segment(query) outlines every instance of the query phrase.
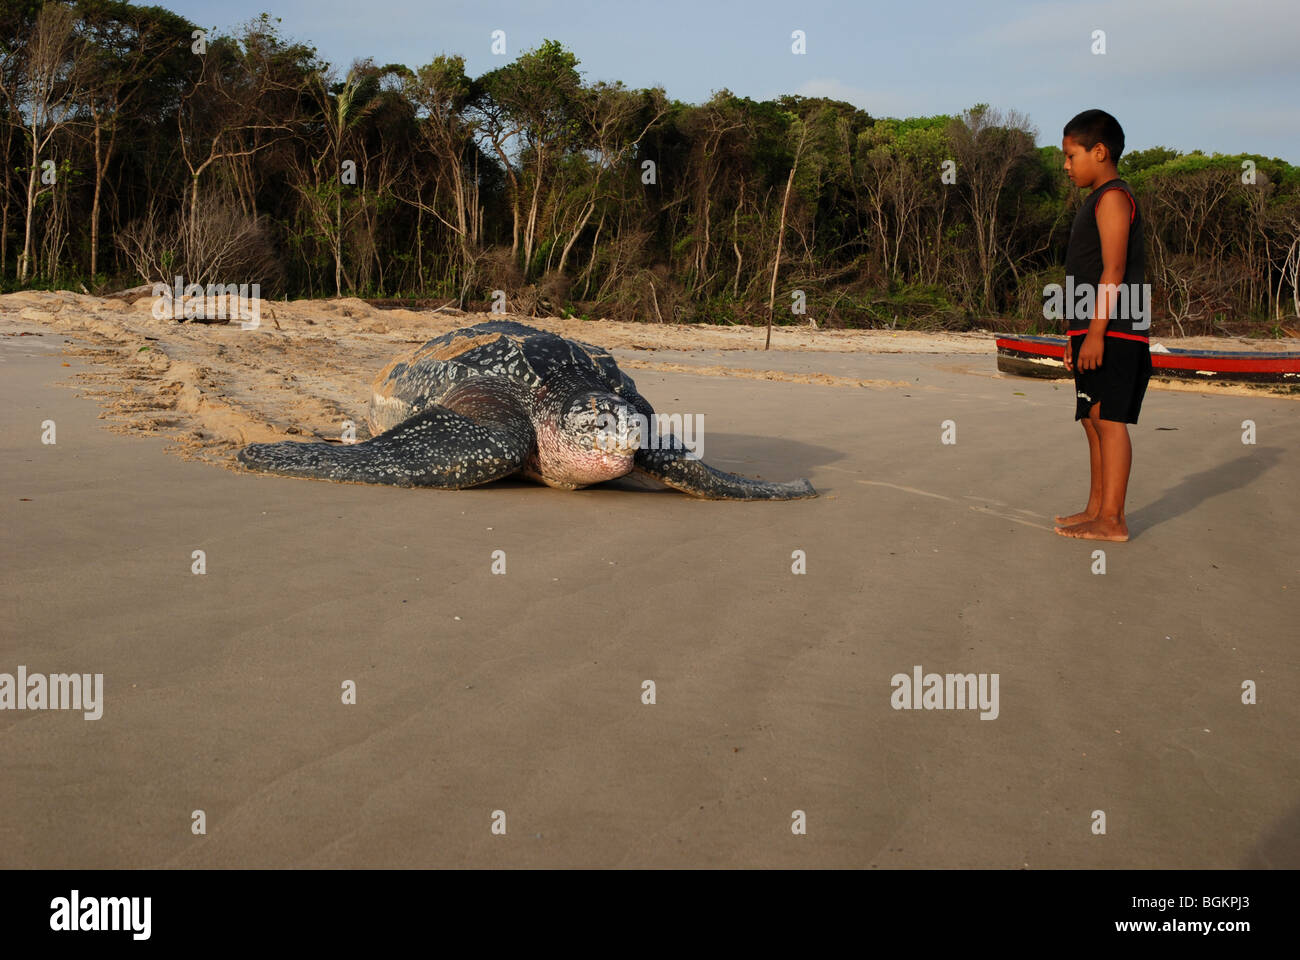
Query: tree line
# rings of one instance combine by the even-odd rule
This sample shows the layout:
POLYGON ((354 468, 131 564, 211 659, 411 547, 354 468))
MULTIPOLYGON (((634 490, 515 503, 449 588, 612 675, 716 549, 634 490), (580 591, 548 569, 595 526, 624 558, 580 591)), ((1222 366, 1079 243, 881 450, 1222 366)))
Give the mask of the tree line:
MULTIPOLYGON (((664 90, 585 79, 575 54, 551 39, 474 78, 459 55, 439 55, 417 68, 362 59, 341 70, 286 36, 267 14, 227 33, 207 33, 172 11, 111 0, 8 0, 0 18, 0 288, 49 287, 103 291, 142 282, 259 283, 264 296, 435 300, 474 310, 504 299, 509 311, 677 322, 815 322, 823 326, 1054 329, 1042 316, 1044 287, 1061 281, 1069 225, 1083 195, 1064 176, 1059 145, 1040 146, 1026 117, 978 103, 958 116, 880 119, 844 101, 790 95, 759 102, 722 90, 700 105, 671 99, 664 90)), ((1119 167, 1143 204, 1156 329, 1189 334, 1294 328, 1300 309, 1300 169, 1274 157, 1190 154, 1159 147, 1124 154, 1119 167)))

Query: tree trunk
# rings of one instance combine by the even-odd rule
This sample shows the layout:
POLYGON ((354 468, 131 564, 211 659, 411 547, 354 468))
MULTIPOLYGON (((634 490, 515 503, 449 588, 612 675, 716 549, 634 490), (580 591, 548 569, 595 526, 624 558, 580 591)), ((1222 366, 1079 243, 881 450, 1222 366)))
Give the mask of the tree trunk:
POLYGON ((25 235, 23 251, 20 260, 19 280, 23 282, 27 281, 30 262, 36 189, 36 151, 34 145, 32 164, 29 174, 27 192, 25 235))
POLYGON ((587 224, 595 208, 595 202, 590 202, 586 211, 564 248, 558 266, 558 273, 563 274, 569 253, 587 224))
POLYGON ((602 218, 598 226, 593 242, 591 253, 587 267, 585 271, 585 278, 583 292, 583 299, 586 299, 590 286, 591 278, 598 249, 598 245, 599 239, 606 217, 605 213, 602 213, 602 218))
POLYGON ((102 189, 108 162, 112 152, 114 136, 110 138, 107 150, 102 152, 102 114, 97 110, 94 114, 94 150, 95 176, 90 223, 91 238, 90 243, 90 273, 93 279, 98 273, 99 224, 102 189))
POLYGON ((769 311, 765 349, 770 349, 774 312, 774 306, 776 286, 783 245, 784 227, 789 197, 792 188, 798 161, 798 154, 792 167, 787 181, 779 223, 776 254, 774 263, 769 302, 769 311))
POLYGON ((743 259, 741 249, 738 242, 738 214, 743 202, 744 180, 742 179, 740 185, 738 204, 733 212, 733 248, 735 252, 737 261, 733 284, 733 301, 738 295, 743 259))
POLYGON ((544 154, 539 146, 537 171, 531 200, 528 220, 525 227, 524 242, 524 280, 528 280, 531 269, 531 264, 535 243, 536 220, 543 169, 544 154))

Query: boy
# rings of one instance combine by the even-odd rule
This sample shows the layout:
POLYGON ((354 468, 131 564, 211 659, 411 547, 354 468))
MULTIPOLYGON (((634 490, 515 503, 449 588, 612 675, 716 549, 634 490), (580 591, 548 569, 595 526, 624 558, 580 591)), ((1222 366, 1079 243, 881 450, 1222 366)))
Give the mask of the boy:
POLYGON ((1080 513, 1056 517, 1058 535, 1093 540, 1128 541, 1124 507, 1132 453, 1127 423, 1136 423, 1151 373, 1148 332, 1151 305, 1144 281, 1144 250, 1141 215, 1129 186, 1118 177, 1116 164, 1124 148, 1124 133, 1114 117, 1100 110, 1087 110, 1073 118, 1063 129, 1064 170, 1074 184, 1091 190, 1073 221, 1066 258, 1067 290, 1092 291, 1092 296, 1066 303, 1068 343, 1064 357, 1066 369, 1075 374, 1076 420, 1082 421, 1090 449, 1091 486, 1087 506, 1080 513))

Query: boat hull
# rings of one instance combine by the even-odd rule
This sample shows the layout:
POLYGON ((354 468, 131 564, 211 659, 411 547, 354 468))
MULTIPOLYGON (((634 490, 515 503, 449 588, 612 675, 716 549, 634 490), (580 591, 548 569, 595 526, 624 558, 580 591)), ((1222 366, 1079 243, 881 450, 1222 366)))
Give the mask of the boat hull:
MULTIPOLYGON (((1289 384, 1300 386, 1300 353, 1225 351, 1202 351, 1171 348, 1168 353, 1152 352, 1153 377, 1195 382, 1223 382, 1257 384, 1289 384)), ((1072 379, 1072 374, 1066 371, 1063 362, 1066 339, 1061 337, 1019 336, 997 338, 997 364, 999 371, 1019 376, 1047 379, 1072 379)))

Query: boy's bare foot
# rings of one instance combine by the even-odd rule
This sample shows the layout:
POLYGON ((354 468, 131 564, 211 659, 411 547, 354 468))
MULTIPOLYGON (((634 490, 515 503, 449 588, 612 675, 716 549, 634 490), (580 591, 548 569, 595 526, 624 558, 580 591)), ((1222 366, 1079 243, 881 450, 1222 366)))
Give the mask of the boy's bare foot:
POLYGON ((1056 526, 1055 532, 1063 536, 1082 539, 1121 542, 1129 541, 1129 533, 1126 523, 1121 520, 1105 520, 1097 518, 1088 520, 1069 526, 1056 526))
POLYGON ((1068 526, 1078 524, 1085 521, 1094 520, 1099 516, 1099 512, 1085 510, 1085 511, 1069 515, 1058 515, 1054 518, 1056 522, 1062 526, 1068 526))

